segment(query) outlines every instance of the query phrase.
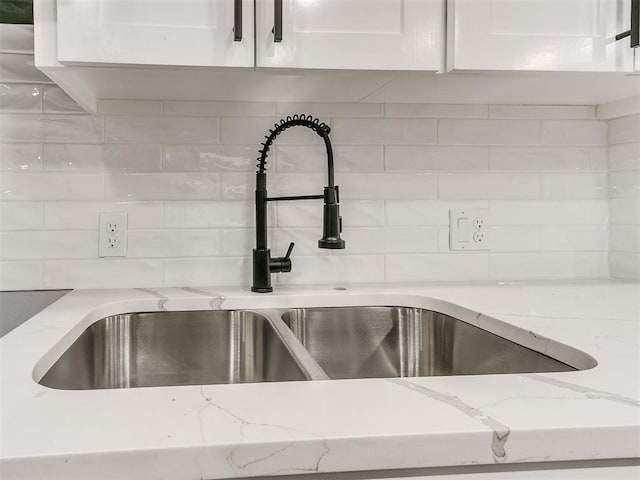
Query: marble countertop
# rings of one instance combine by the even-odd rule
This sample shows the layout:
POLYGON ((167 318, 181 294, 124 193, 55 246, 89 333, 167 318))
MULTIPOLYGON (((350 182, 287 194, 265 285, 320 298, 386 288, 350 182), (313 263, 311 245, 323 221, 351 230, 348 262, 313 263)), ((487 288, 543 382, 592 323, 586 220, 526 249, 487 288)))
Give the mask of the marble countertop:
POLYGON ((640 457, 640 284, 609 281, 577 283, 557 282, 522 283, 366 285, 337 290, 331 286, 277 287, 275 294, 263 295, 232 288, 189 288, 98 290, 79 290, 70 293, 0 340, 1 367, 0 390, 0 472, 3 479, 207 479, 319 472, 335 472, 484 464, 640 457), (454 314, 461 306, 478 314, 462 319, 536 349, 552 348, 557 341, 593 356, 599 365, 588 370, 560 373, 342 380, 72 391, 50 389, 36 383, 66 348, 94 321, 117 313, 160 310, 250 309, 332 305, 399 305, 429 308, 454 314))

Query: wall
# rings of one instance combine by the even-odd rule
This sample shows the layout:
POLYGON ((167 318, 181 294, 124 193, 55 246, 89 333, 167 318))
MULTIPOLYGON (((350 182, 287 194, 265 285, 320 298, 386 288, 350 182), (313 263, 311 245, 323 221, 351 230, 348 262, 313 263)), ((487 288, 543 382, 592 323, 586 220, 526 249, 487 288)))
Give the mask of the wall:
MULTIPOLYGON (((556 278, 590 278, 607 276, 608 221, 607 122, 595 120, 594 106, 563 107, 479 105, 209 103, 201 102, 102 102, 98 116, 84 114, 56 85, 50 85, 32 68, 30 55, 1 55, 0 179, 0 290, 65 288, 224 285, 249 285, 253 239, 253 174, 259 141, 279 117, 299 111, 312 114, 331 124, 336 154, 336 181, 340 184, 347 250, 331 252, 315 248, 321 233, 321 205, 314 201, 272 204, 270 224, 275 227, 270 238, 274 255, 283 254, 289 241, 296 241, 293 272, 274 278, 275 283, 325 283, 411 281, 506 280, 556 278), (461 253, 448 251, 448 210, 461 207, 489 207, 493 223, 491 252, 461 253), (129 214, 128 259, 98 259, 98 212, 123 211, 129 214)), ((325 168, 320 139, 308 131, 297 129, 280 136, 269 162, 270 194, 321 194, 325 168)))
POLYGON ((616 278, 640 280, 640 115, 630 115, 609 121, 609 157, 610 173, 609 180, 610 202, 610 246, 609 259, 611 276, 616 278))

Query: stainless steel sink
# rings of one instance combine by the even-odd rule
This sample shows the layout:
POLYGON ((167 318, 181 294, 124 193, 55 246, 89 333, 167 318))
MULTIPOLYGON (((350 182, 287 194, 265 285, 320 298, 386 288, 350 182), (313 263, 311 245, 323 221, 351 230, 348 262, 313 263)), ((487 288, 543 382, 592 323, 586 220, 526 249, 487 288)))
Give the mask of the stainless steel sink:
POLYGON ((111 316, 98 321, 85 330, 48 371, 39 383, 49 387, 61 389, 90 389, 256 382, 307 380, 309 376, 287 348, 266 317, 256 313, 241 311, 190 311, 176 312, 134 313, 111 316))
POLYGON ((337 308, 303 308, 290 310, 283 314, 282 318, 311 355, 331 379, 382 377, 401 377, 571 371, 576 369, 564 363, 464 322, 443 314, 418 308, 394 307, 341 307, 337 308))

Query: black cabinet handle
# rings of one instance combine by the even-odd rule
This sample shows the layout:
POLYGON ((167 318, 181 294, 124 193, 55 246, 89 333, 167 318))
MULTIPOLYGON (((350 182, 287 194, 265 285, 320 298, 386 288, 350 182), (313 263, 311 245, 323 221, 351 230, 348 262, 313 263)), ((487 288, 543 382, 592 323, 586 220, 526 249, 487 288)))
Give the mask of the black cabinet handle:
POLYGON ((273 30, 274 36, 274 42, 278 43, 282 41, 282 17, 283 13, 282 8, 282 0, 274 0, 274 26, 273 30))
POLYGON ((242 41, 243 32, 242 29, 243 25, 242 14, 243 13, 242 8, 242 0, 234 0, 234 41, 238 42, 242 41))
POLYGON ((631 0, 631 27, 630 29, 615 36, 615 40, 620 40, 627 37, 630 37, 630 44, 631 48, 637 48, 640 44, 640 0, 631 0))

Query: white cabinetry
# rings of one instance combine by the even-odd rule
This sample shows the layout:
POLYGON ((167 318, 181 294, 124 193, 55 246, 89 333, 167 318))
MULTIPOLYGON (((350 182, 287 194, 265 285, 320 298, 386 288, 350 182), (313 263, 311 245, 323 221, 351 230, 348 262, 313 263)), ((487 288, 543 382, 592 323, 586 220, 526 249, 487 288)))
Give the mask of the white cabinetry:
POLYGON ((261 67, 310 68, 317 69, 408 70, 436 71, 442 68, 444 45, 444 0, 282 0, 281 16, 275 12, 277 0, 261 0, 256 3, 256 66, 261 67), (274 27, 279 21, 283 27, 280 41, 275 41, 274 27))
POLYGON ((254 67, 254 15, 253 0, 132 0, 57 0, 57 21, 58 61, 64 63, 161 65, 254 67), (235 26, 242 26, 242 37, 235 34, 235 26))
POLYGON ((629 39, 615 41, 615 35, 630 28, 631 0, 448 0, 447 70, 509 70, 623 72, 633 70, 633 51, 629 47, 629 39))

